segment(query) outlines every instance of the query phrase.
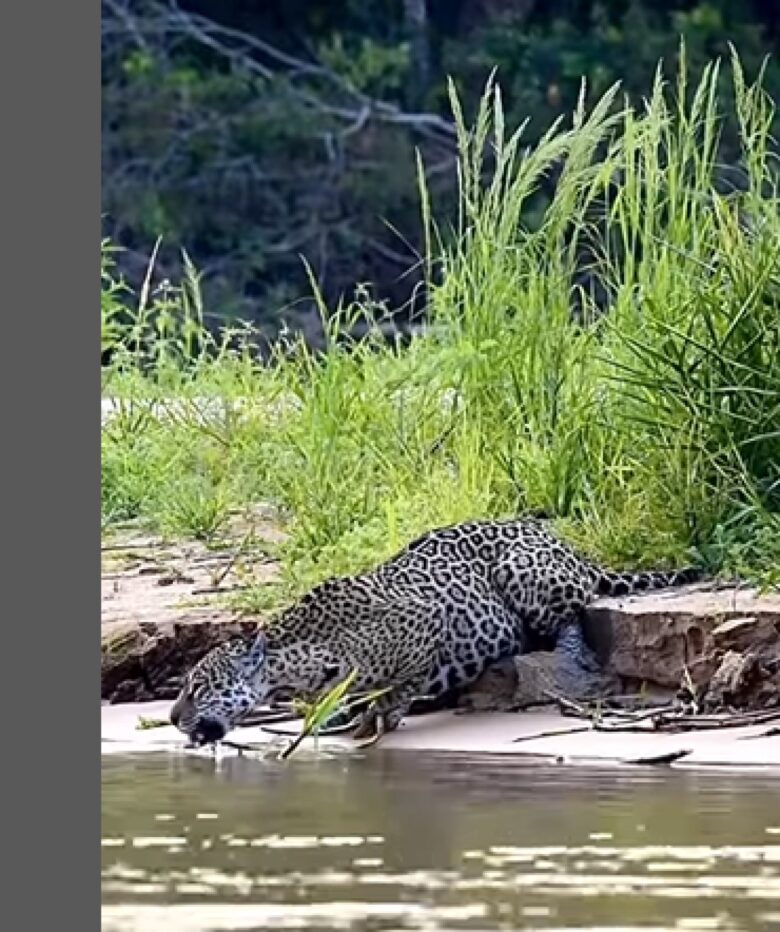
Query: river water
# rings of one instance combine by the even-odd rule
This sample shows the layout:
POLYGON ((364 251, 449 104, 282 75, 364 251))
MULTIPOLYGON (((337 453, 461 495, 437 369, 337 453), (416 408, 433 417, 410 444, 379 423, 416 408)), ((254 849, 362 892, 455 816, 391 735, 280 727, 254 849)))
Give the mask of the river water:
POLYGON ((230 930, 492 930, 534 929, 583 930, 780 930, 780 782, 776 776, 676 771, 663 768, 604 768, 540 765, 496 759, 372 750, 359 757, 295 758, 285 763, 249 759, 143 754, 102 758, 102 928, 108 932, 226 932, 230 930))

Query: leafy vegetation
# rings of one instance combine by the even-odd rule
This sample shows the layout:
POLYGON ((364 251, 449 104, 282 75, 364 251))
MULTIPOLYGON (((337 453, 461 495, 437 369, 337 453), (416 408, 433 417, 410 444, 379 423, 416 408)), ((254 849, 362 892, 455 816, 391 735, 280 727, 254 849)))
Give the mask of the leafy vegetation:
POLYGON ((137 518, 170 532, 214 539, 232 510, 269 502, 290 535, 280 550, 285 576, 273 597, 282 599, 329 575, 360 571, 389 556, 423 529, 468 518, 544 511, 570 540, 611 567, 675 565, 694 560, 710 569, 772 584, 780 582, 780 216, 771 126, 775 110, 760 81, 747 82, 736 54, 727 69, 712 61, 691 86, 684 61, 674 82, 665 85, 660 70, 644 104, 620 103, 618 87, 608 88, 592 108, 582 98, 570 120, 555 123, 536 144, 526 148, 522 126, 510 132, 499 86, 489 82, 472 125, 465 120, 454 84, 449 90, 458 136, 459 221, 446 236, 418 164, 431 325, 407 341, 387 342, 370 298, 327 306, 308 269, 326 338, 321 350, 289 332, 269 347, 270 359, 257 353, 258 333, 251 326, 212 333, 204 327, 198 277, 190 264, 180 285, 154 284, 152 268, 134 306, 104 246, 103 332, 114 352, 104 371, 104 393, 121 400, 102 433, 104 523, 137 518), (738 132, 744 183, 724 190, 718 168, 728 104, 738 132), (555 166, 558 181, 542 215, 528 223, 538 186, 555 166), (732 83, 723 103, 724 70, 732 83), (361 322, 365 337, 348 337, 361 322))

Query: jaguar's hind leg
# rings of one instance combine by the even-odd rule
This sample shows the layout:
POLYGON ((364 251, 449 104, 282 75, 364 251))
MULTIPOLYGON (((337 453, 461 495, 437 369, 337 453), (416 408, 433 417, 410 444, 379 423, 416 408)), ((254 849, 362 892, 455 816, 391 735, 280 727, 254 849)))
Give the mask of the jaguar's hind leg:
POLYGON ((549 692, 556 692, 572 699, 604 694, 609 688, 609 679, 585 638, 583 624, 588 600, 586 582, 579 574, 576 560, 565 554, 561 557, 533 557, 524 561, 513 555, 496 568, 493 583, 510 610, 520 621, 524 630, 525 654, 539 649, 553 651, 554 661, 545 668, 551 685, 549 692))
POLYGON ((613 679, 604 668, 585 639, 583 628, 584 608, 578 618, 566 614, 555 623, 556 641, 553 653, 554 658, 551 673, 555 685, 563 697, 575 700, 591 699, 605 696, 612 692, 615 684, 613 679))

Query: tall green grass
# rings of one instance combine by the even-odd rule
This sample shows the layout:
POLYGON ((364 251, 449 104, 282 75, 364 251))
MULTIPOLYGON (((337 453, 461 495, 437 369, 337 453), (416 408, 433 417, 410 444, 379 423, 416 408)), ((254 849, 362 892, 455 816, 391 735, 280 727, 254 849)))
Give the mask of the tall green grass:
POLYGON ((182 286, 151 287, 152 271, 134 309, 108 262, 104 267, 103 331, 115 354, 104 370, 104 392, 125 399, 123 410, 102 432, 104 523, 137 517, 173 533, 217 537, 229 511, 257 501, 272 503, 290 535, 281 555, 292 591, 327 576, 367 568, 431 525, 542 510, 574 543, 611 566, 671 565, 694 559, 709 569, 780 582, 780 234, 775 143, 768 135, 773 105, 759 84, 746 81, 735 53, 730 62, 743 151, 736 173, 719 165, 719 62, 689 85, 684 61, 672 87, 658 77, 642 105, 629 105, 614 87, 589 111, 582 100, 570 119, 558 121, 532 149, 523 147, 523 126, 511 132, 504 125, 500 89, 490 80, 475 118, 467 122, 451 89, 459 137, 460 210, 453 236, 441 234, 419 162, 432 326, 403 346, 388 343, 374 326, 360 342, 344 335, 359 317, 371 324, 373 309, 358 302, 321 310, 328 343, 315 351, 295 337, 285 338, 261 361, 251 327, 206 333, 195 271, 190 264, 182 286), (539 222, 528 223, 529 209, 546 174, 557 173, 554 195, 539 222), (178 403, 161 419, 150 404, 173 399, 178 403), (220 413, 203 412, 202 398, 220 400, 220 413))

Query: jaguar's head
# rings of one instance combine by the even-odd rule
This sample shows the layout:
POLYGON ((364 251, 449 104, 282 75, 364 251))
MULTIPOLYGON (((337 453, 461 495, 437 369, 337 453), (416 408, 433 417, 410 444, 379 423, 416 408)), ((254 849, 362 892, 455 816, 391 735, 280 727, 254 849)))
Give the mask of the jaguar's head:
POLYGON ((349 658, 336 658, 330 646, 322 638, 302 639, 298 634, 275 631, 271 647, 266 631, 258 631, 252 638, 230 640, 212 649, 188 672, 181 690, 170 712, 171 722, 196 745, 219 742, 260 704, 281 691, 292 696, 310 697, 350 671, 349 658))
POLYGON ((208 652, 187 674, 181 690, 171 709, 170 721, 196 745, 218 742, 265 698, 269 691, 267 679, 264 675, 267 655, 267 640, 264 632, 257 632, 252 639, 238 639, 227 641, 208 652))

